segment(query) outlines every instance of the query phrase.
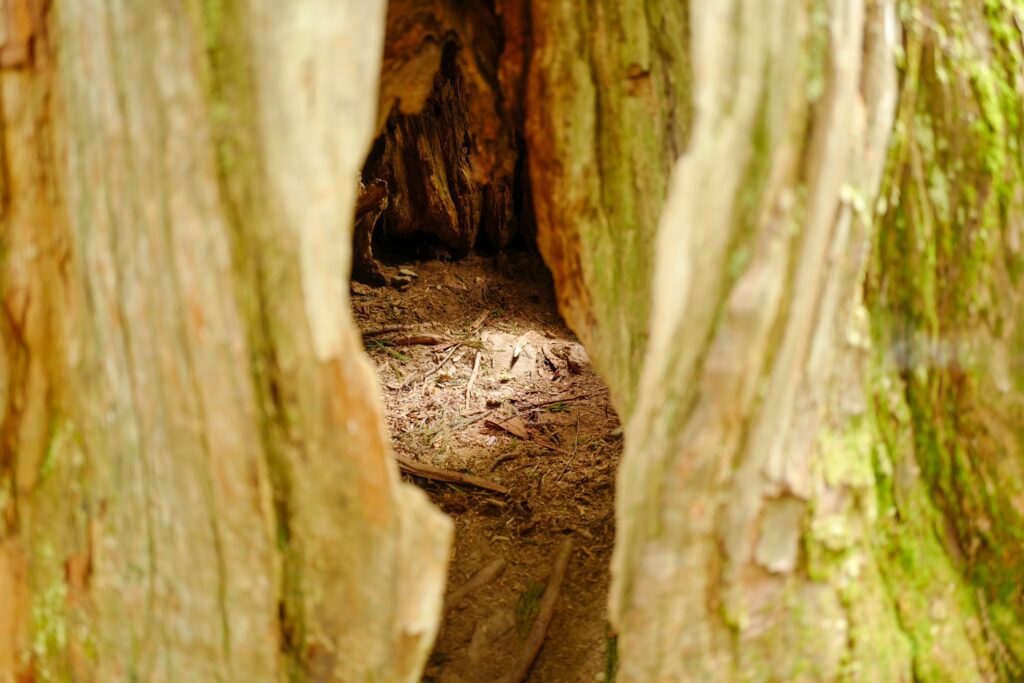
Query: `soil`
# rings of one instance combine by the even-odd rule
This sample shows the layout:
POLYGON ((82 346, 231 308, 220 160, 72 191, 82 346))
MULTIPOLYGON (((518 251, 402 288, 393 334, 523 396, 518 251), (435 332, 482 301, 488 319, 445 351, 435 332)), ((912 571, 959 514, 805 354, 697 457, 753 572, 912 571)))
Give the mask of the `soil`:
POLYGON ((455 537, 443 623, 423 680, 449 683, 495 681, 510 673, 520 656, 559 548, 566 536, 573 537, 573 550, 556 609, 541 650, 526 681, 559 683, 603 680, 608 656, 606 606, 614 528, 614 477, 622 447, 621 430, 603 382, 592 369, 584 351, 559 317, 548 272, 535 253, 509 251, 494 258, 475 254, 454 262, 430 261, 384 265, 386 275, 405 289, 353 286, 353 305, 368 353, 377 366, 396 457, 457 473, 471 474, 508 489, 506 494, 471 485, 410 476, 455 523, 455 537), (502 574, 453 603, 452 597, 478 572, 503 560, 502 574))

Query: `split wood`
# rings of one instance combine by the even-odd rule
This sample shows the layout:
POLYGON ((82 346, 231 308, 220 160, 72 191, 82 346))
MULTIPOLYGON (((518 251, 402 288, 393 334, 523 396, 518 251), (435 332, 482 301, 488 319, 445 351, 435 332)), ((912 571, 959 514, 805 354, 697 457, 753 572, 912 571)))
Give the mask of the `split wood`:
POLYGON ((553 566, 551 575, 541 601, 537 615, 530 629, 524 648, 511 673, 500 682, 502 683, 521 683, 526 677, 543 644, 548 628, 553 617, 572 551, 572 537, 567 537, 562 544, 553 566))
POLYGON ((466 597, 477 590, 488 584, 500 576, 506 568, 507 564, 504 559, 498 558, 484 567, 475 574, 460 588, 452 592, 446 601, 445 609, 449 609, 453 608, 466 597))
POLYGON ((428 479, 468 485, 494 492, 503 495, 508 494, 509 490, 507 487, 474 475, 456 472, 435 467, 414 461, 404 456, 395 454, 395 458, 401 470, 410 474, 428 479))

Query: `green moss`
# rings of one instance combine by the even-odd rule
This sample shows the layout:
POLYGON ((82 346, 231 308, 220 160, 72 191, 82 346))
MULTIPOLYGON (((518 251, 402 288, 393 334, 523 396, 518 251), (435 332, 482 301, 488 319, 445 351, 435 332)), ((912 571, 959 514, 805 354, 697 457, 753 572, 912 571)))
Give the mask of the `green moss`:
POLYGON ((545 590, 544 585, 534 582, 530 582, 521 594, 517 603, 515 613, 515 623, 520 637, 525 639, 539 611, 540 602, 545 590))
POLYGON ((606 646, 605 667, 605 683, 614 683, 617 677, 619 660, 617 637, 611 632, 609 627, 606 627, 606 637, 605 642, 606 646))
POLYGON ((934 0, 901 5, 907 48, 901 102, 882 194, 888 199, 878 219, 875 259, 868 289, 876 346, 899 351, 875 361, 883 376, 901 388, 895 397, 876 385, 874 390, 887 452, 874 458, 885 537, 879 548, 888 582, 902 595, 901 616, 914 644, 917 676, 932 681, 953 671, 935 650, 924 594, 931 603, 939 599, 919 577, 939 580, 957 588, 948 600, 976 624, 981 602, 998 605, 1003 617, 984 633, 978 628, 965 635, 980 666, 1008 671, 1015 665, 993 664, 991 653, 1016 636, 1024 617, 1024 604, 1012 593, 1024 555, 1024 519, 1012 503, 1021 469, 1005 465, 1014 449, 981 415, 999 413, 1011 432, 1024 430, 1024 419, 991 386, 989 363, 991 345, 1007 343, 992 331, 1020 324, 1021 310, 1005 305, 1020 294, 1005 290, 1007 281, 1019 286, 1020 257, 1003 246, 1007 217, 1024 178, 1020 156, 1024 91, 1018 87, 1022 51, 1019 3, 987 1, 981 13, 951 0, 934 0), (892 407, 900 403, 904 415, 895 418, 892 407))
MULTIPOLYGON (((65 608, 67 597, 67 585, 59 578, 54 578, 49 584, 39 590, 34 591, 31 607, 31 627, 32 633, 31 650, 36 676, 43 683, 57 682, 65 680, 61 664, 69 641, 68 624, 65 608)), ((49 555, 52 556, 53 550, 49 548, 49 555)))

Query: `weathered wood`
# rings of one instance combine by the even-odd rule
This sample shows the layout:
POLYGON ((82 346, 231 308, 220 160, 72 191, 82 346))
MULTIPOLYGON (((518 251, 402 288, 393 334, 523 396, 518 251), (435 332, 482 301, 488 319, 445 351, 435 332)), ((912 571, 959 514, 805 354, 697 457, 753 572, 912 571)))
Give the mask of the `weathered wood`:
MULTIPOLYGON (((595 366, 610 384, 616 409, 625 417, 631 410, 645 351, 654 257, 654 240, 673 165, 691 137, 692 116, 690 18, 693 3, 648 0, 641 2, 602 0, 580 4, 549 0, 535 0, 525 3, 501 2, 508 34, 527 29, 527 36, 512 38, 513 52, 503 61, 506 91, 516 91, 515 79, 526 63, 524 113, 527 154, 537 225, 537 243, 554 276, 560 311, 591 353, 595 366), (525 60, 517 52, 529 46, 525 60)), ((737 162, 723 156, 723 167, 737 162)))
POLYGON ((451 526, 399 479, 388 450, 372 377, 348 313, 349 230, 366 150, 383 126, 447 100, 470 144, 452 158, 443 117, 406 123, 451 158, 402 172, 445 171, 432 196, 469 192, 434 215, 485 231, 505 224, 525 192, 537 203, 539 243, 554 274, 560 305, 611 386, 626 426, 611 605, 620 651, 619 681, 848 680, 1017 680, 1024 668, 1020 583, 1024 438, 1022 338, 1024 200, 1020 165, 1024 18, 1017 3, 937 0, 841 2, 596 2, 395 0, 386 23, 383 1, 8 2, 0 47, 0 340, 0 680, 416 680, 437 627, 451 526), (387 65, 380 113, 372 108, 382 52, 387 65), (527 159, 530 183, 513 171, 527 159))
POLYGON ((381 116, 391 114, 378 123, 379 138, 365 165, 364 176, 386 179, 391 189, 391 200, 383 221, 386 234, 403 238, 415 234, 431 235, 460 254, 473 248, 482 230, 493 247, 506 247, 520 225, 521 208, 528 208, 524 165, 518 160, 522 151, 516 125, 497 83, 502 27, 494 13, 483 3, 454 3, 443 0, 399 0, 390 4, 381 96, 381 116))
POLYGON ((366 185, 360 184, 360 190, 357 198, 353 230, 352 280, 374 286, 384 286, 388 280, 373 257, 372 242, 375 228, 388 203, 388 187, 386 182, 376 179, 366 185))

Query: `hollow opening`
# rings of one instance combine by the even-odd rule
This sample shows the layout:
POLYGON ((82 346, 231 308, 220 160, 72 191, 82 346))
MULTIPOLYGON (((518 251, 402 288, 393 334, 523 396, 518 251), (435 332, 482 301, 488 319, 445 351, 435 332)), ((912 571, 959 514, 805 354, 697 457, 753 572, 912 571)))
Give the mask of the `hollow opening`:
POLYGON ((509 27, 485 3, 470 3, 456 12, 439 1, 434 11, 410 12, 400 0, 390 3, 382 79, 379 130, 363 171, 354 230, 352 306, 380 380, 394 452, 401 468, 456 524, 443 624, 423 680, 452 681, 499 680, 522 661, 560 545, 570 535, 575 545, 541 652, 530 669, 532 681, 593 680, 608 667, 607 595, 614 528, 614 477, 622 447, 621 430, 606 387, 558 313, 551 277, 538 253, 522 131, 521 88, 500 79, 509 27))

